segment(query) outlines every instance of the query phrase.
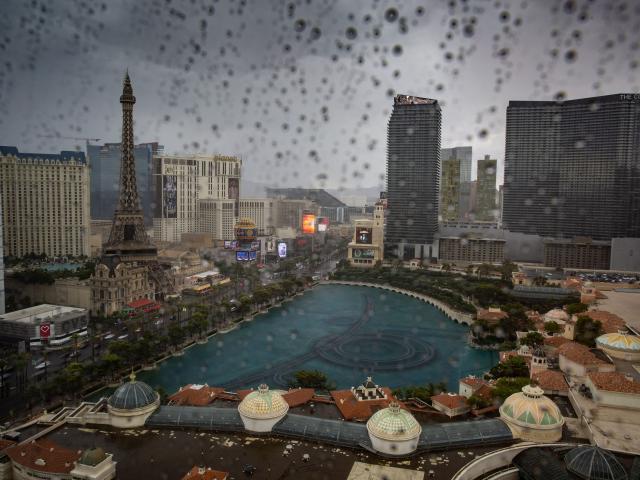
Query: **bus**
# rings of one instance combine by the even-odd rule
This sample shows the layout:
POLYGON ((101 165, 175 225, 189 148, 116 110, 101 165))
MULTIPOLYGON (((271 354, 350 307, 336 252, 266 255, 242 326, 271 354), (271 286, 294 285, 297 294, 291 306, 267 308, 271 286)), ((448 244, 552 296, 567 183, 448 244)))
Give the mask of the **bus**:
POLYGON ((204 296, 208 294, 208 293, 212 291, 211 285, 207 284, 203 284, 201 285, 197 285, 183 290, 182 293, 186 295, 204 296))

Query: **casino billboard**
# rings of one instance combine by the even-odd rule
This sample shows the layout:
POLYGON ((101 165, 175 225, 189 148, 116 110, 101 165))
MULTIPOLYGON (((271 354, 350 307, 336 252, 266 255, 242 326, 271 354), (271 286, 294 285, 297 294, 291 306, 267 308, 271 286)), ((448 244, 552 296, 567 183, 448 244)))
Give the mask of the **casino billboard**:
POLYGON ((163 178, 163 198, 162 205, 163 207, 162 218, 177 218, 177 175, 165 175, 163 178))
POLYGON ((302 216, 302 232, 305 234, 314 234, 316 231, 316 215, 308 212, 304 212, 302 216))
POLYGON ((356 227, 356 244, 372 244, 372 227, 356 227))
POLYGON ((285 258, 287 255, 287 244, 284 242, 279 242, 278 245, 278 256, 281 258, 285 258))
POLYGON ((352 253, 352 257, 355 259, 374 259, 375 255, 375 253, 374 249, 353 248, 352 253))

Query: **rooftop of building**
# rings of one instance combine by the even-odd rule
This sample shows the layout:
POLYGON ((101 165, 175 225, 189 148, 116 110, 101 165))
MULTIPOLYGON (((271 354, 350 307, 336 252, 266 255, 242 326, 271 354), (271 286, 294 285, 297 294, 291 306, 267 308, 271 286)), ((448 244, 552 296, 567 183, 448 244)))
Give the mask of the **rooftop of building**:
POLYGON ((477 313, 477 319, 489 322, 497 322, 503 319, 505 319, 509 316, 507 312, 505 312, 498 308, 490 308, 486 309, 479 309, 477 313))
POLYGON ((600 365, 610 363, 599 357, 586 346, 575 342, 571 341, 561 345, 558 349, 559 354, 572 361, 581 365, 600 365))
POLYGON ((601 321, 603 332, 606 333, 615 333, 625 329, 626 323, 621 317, 613 313, 607 311, 594 309, 579 314, 579 316, 587 316, 594 320, 601 321))
POLYGON ((225 472, 211 469, 210 467, 198 466, 194 466, 181 480, 225 480, 228 478, 229 472, 225 472))
POLYGON ((461 408, 467 406, 467 398, 461 395, 456 394, 451 392, 449 393, 441 393, 437 395, 432 396, 431 400, 450 409, 454 409, 461 408))
POLYGON ((32 442, 15 446, 8 449, 7 454, 13 462, 18 464, 25 468, 41 472, 53 474, 69 474, 74 467, 74 462, 78 461, 81 456, 81 452, 62 447, 55 443, 47 439, 42 439, 32 442))
POLYGON ((112 454, 117 464, 117 476, 119 480, 139 480, 141 459, 145 459, 144 466, 144 477, 151 479, 180 479, 196 465, 202 465, 228 472, 230 478, 245 478, 244 466, 253 465, 258 469, 252 478, 307 478, 317 471, 319 462, 323 464, 322 472, 331 478, 342 479, 347 478, 355 460, 372 464, 423 470, 425 459, 437 478, 450 478, 472 458, 496 449, 491 445, 453 447, 445 450, 407 458, 395 459, 383 458, 368 451, 343 448, 321 442, 262 435, 236 433, 174 428, 119 430, 94 429, 70 425, 66 425, 46 435, 48 438, 71 449, 82 449, 89 445, 95 445, 112 454), (302 456, 306 453, 310 455, 310 463, 302 463, 302 456), (292 445, 289 455, 282 455, 287 445, 292 445), (307 465, 314 466, 302 470, 307 465), (130 453, 135 449, 135 456, 130 453))
POLYGON ((555 336, 545 337, 544 340, 544 344, 551 347, 558 348, 563 345, 572 341, 563 336, 557 335, 555 336))
POLYGON ((394 97, 394 105, 428 105, 437 104, 438 102, 437 100, 428 98, 408 95, 399 94, 394 97))
POLYGON ((623 374, 618 372, 591 372, 588 375, 595 387, 601 390, 621 393, 640 394, 640 382, 634 381, 623 374))
POLYGON ((168 397, 169 403, 173 405, 202 406, 208 405, 214 401, 218 395, 224 391, 224 388, 214 387, 210 387, 206 384, 188 384, 175 393, 168 397))
POLYGON ((628 102, 633 102, 638 103, 637 94, 635 95, 631 93, 619 93, 615 94, 567 100, 557 101, 555 100, 541 101, 523 100, 525 101, 513 100, 509 101, 508 107, 531 107, 554 106, 559 106, 584 105, 589 106, 594 104, 603 103, 628 102))
POLYGON ((381 391, 385 394, 386 398, 379 398, 368 400, 357 400, 352 390, 341 390, 331 391, 330 393, 344 419, 349 420, 364 421, 371 417, 378 410, 388 407, 391 401, 395 399, 392 394, 391 389, 387 387, 379 387, 381 391))
POLYGON ((81 308, 47 304, 39 305, 7 313, 0 315, 0 320, 32 324, 37 324, 44 320, 52 320, 61 319, 74 316, 87 314, 87 310, 81 308))
POLYGON ((538 370, 532 374, 532 379, 537 383, 539 387, 546 391, 568 392, 568 385, 563 373, 561 371, 545 369, 543 370, 538 370))
POLYGON ((86 164, 85 152, 73 151, 62 151, 58 154, 33 153, 19 152, 18 148, 13 146, 0 146, 0 157, 13 157, 22 160, 33 160, 49 162, 72 163, 79 163, 86 164))
POLYGON ((481 378, 473 376, 466 376, 468 377, 461 378, 459 381, 473 388, 478 388, 483 385, 488 384, 486 383, 488 382, 481 378))
POLYGON ((297 200, 309 200, 314 202, 321 207, 347 207, 344 203, 323 189, 291 188, 267 188, 267 195, 270 197, 276 197, 281 196, 288 199, 297 200))

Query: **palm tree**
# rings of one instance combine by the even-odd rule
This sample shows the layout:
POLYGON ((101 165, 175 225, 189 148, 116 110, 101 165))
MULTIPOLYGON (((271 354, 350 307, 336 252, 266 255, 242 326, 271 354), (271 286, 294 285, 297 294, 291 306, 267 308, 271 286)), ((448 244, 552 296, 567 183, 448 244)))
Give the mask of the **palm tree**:
POLYGON ((16 376, 16 380, 17 386, 19 391, 24 391, 27 386, 28 382, 27 370, 29 363, 30 359, 30 355, 27 353, 20 353, 13 357, 13 364, 15 368, 16 376))
POLYGON ((76 358, 77 356, 78 346, 78 342, 79 336, 77 333, 73 333, 71 337, 73 342, 73 358, 76 358))
POLYGON ((9 357, 3 356, 0 359, 0 398, 5 397, 6 383, 4 377, 4 373, 6 368, 10 366, 11 360, 9 357))

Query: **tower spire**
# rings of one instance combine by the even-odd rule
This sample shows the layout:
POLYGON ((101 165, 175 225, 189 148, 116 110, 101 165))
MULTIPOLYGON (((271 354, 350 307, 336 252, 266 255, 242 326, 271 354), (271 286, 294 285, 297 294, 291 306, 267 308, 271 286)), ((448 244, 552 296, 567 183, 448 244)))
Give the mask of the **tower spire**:
POLYGON ((148 260, 157 256, 157 251, 146 233, 143 215, 137 188, 134 149, 133 120, 133 106, 136 102, 132 87, 131 80, 127 69, 124 77, 122 94, 120 98, 122 109, 122 130, 119 198, 108 242, 105 247, 105 254, 122 256, 122 260, 148 260))

